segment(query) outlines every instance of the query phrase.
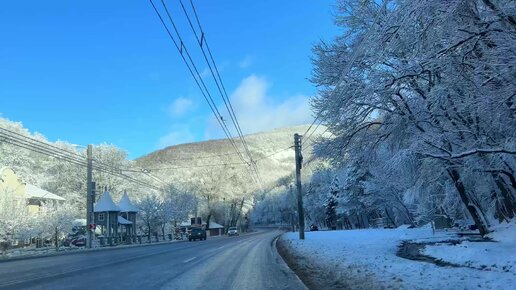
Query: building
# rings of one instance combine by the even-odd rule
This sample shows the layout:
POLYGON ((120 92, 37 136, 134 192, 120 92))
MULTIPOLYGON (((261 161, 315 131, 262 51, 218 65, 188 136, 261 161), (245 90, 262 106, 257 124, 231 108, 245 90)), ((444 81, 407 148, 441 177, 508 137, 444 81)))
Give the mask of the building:
POLYGON ((209 225, 207 227, 205 222, 201 222, 200 218, 191 218, 191 220, 189 221, 181 222, 179 226, 180 226, 181 230, 183 233, 188 232, 190 231, 192 227, 200 227, 205 228, 208 236, 220 236, 224 234, 224 226, 221 225, 212 220, 210 220, 209 225))
POLYGON ((23 206, 25 206, 28 214, 35 214, 39 212, 42 205, 46 203, 58 204, 66 200, 62 197, 33 185, 24 182, 16 175, 15 171, 7 167, 5 167, 0 170, 0 194, 0 198, 7 198, 12 200, 12 202, 16 202, 23 206))
POLYGON ((225 227, 215 222, 210 220, 209 224, 208 229, 209 236, 219 236, 223 235, 224 228, 225 227))

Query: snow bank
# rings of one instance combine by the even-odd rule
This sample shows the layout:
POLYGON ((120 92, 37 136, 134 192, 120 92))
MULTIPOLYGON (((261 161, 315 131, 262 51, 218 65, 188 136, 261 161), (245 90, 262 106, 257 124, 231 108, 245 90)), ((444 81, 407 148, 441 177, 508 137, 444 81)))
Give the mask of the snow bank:
MULTIPOLYGON (((326 267, 328 271, 339 273, 346 272, 346 276, 353 275, 360 281, 366 278, 388 288, 415 289, 511 289, 516 283, 515 273, 481 270, 464 267, 444 267, 426 262, 409 260, 397 256, 398 246, 405 240, 429 241, 444 240, 450 239, 451 233, 438 233, 434 235, 430 227, 411 229, 404 227, 392 230, 378 229, 308 232, 304 241, 299 241, 297 233, 285 233, 282 238, 296 256, 300 256, 314 262, 320 267, 326 267)), ((355 289, 367 289, 362 285, 356 285, 355 289)), ((507 257, 511 251, 507 249, 507 257)))

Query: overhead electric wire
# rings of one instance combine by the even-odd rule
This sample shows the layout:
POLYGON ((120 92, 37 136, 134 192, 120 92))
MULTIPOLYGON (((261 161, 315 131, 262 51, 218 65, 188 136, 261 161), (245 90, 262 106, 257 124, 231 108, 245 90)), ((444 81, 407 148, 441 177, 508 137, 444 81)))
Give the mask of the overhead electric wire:
POLYGON ((285 151, 289 149, 294 148, 294 146, 290 146, 286 148, 285 148, 270 154, 260 158, 256 159, 257 162, 270 157, 285 151))
POLYGON ((211 74, 213 78, 227 110, 233 123, 238 135, 242 143, 251 163, 259 179, 261 179, 260 173, 258 168, 252 156, 237 118, 221 77, 215 61, 213 56, 203 29, 196 11, 193 1, 189 0, 196 19, 199 29, 201 33, 200 39, 196 30, 193 25, 189 15, 182 1, 183 0, 179 0, 180 4, 185 15, 198 43, 211 74), (208 50, 209 57, 213 65, 212 69, 210 62, 203 47, 203 42, 208 50), (213 72, 214 67, 216 74, 213 72))
POLYGON ((235 150, 239 155, 242 161, 246 162, 242 155, 241 155, 240 151, 232 139, 230 132, 227 132, 227 126, 221 121, 222 117, 211 97, 211 96, 203 81, 201 76, 181 38, 167 8, 166 9, 166 5, 162 0, 162 3, 169 18, 178 36, 181 45, 179 45, 166 24, 161 14, 155 5, 153 0, 149 0, 150 3, 159 19, 180 55, 183 61, 187 67, 195 82, 216 118, 219 124, 223 130, 226 136, 235 150), (183 47, 190 61, 190 64, 183 54, 183 47))
POLYGON ((190 160, 207 159, 217 157, 221 157, 235 155, 239 154, 235 152, 234 152, 233 153, 223 154, 211 155, 196 157, 183 157, 177 158, 167 159, 167 161, 171 161, 186 160, 190 160))
POLYGON ((239 162, 234 162, 236 163, 232 163, 212 164, 197 165, 187 166, 183 166, 167 167, 149 168, 145 170, 149 170, 150 172, 155 171, 165 170, 184 169, 196 168, 213 167, 223 166, 234 165, 248 165, 247 163, 239 162))
MULTIPOLYGON (((80 155, 33 138, 2 128, 0 128, 0 136, 3 142, 28 150, 54 158, 65 161, 72 164, 84 167, 87 167, 87 161, 86 157, 80 155), (4 132, 11 132, 14 134, 9 134, 4 132)), ((94 164, 92 164, 92 168, 101 172, 116 176, 140 185, 159 189, 155 186, 122 173, 122 171, 113 167, 108 167, 108 168, 94 164)))
POLYGON ((84 157, 76 152, 70 151, 63 148, 58 147, 49 143, 33 138, 29 137, 14 131, 4 128, 0 127, 0 131, 4 131, 5 133, 9 133, 9 134, 18 136, 23 138, 30 139, 30 140, 43 145, 54 148, 54 149, 62 151, 67 153, 71 155, 74 155, 78 157, 84 157))
MULTIPOLYGON (((202 48, 201 40, 199 40, 196 32, 185 9, 181 1, 181 4, 196 38, 197 39, 205 60, 209 68, 221 96, 227 109, 232 121, 235 126, 238 135, 242 142, 245 151, 249 158, 249 165, 252 171, 254 171, 257 176, 259 185, 262 186, 261 176, 258 171, 257 166, 251 155, 240 129, 236 122, 234 117, 222 92, 216 77, 213 72, 213 70, 203 49, 202 48)), ((214 101, 196 67, 186 47, 174 22, 164 1, 165 0, 161 0, 163 6, 172 25, 177 36, 185 49, 185 51, 201 82, 204 88, 208 94, 209 99, 211 100, 212 104, 221 120, 223 119, 222 115, 220 114, 214 101)), ((222 120, 221 125, 226 129, 228 137, 233 144, 238 153, 239 151, 238 147, 232 139, 231 132, 225 123, 222 120)), ((246 163, 245 159, 241 156, 242 160, 246 163)))
MULTIPOLYGON (((166 5, 163 0, 161 1, 169 19, 173 26, 173 27, 181 44, 180 47, 165 22, 159 11, 152 0, 149 1, 159 19, 180 55, 183 61, 186 65, 196 84, 200 90, 203 96, 208 103, 219 124, 220 125, 229 141, 243 162, 249 164, 250 166, 257 166, 251 162, 246 161, 232 137, 229 129, 223 121, 223 117, 218 110, 214 101, 201 76, 182 39, 168 10, 166 5), (183 48, 190 62, 190 64, 183 54, 183 48)), ((254 178, 251 173, 252 178, 254 178)))
MULTIPOLYGON (((160 0, 163 6, 167 15, 181 44, 181 48, 183 48, 193 68, 197 75, 199 81, 202 86, 206 92, 206 97, 207 95, 206 101, 211 102, 212 108, 213 106, 215 116, 217 117, 218 121, 225 133, 228 138, 233 145, 237 152, 239 152, 238 147, 234 141, 230 131, 226 124, 222 121, 223 117, 217 107, 215 102, 212 97, 193 60, 184 42, 183 41, 178 29, 174 22, 164 1, 165 0, 160 0)), ((182 55, 181 49, 180 54, 182 55)), ((245 159, 242 160, 245 162, 245 159)))

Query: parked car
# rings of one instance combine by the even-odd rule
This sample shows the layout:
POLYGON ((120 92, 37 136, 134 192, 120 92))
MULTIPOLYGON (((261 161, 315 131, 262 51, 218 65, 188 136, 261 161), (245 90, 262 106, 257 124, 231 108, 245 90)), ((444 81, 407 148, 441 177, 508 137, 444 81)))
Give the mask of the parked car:
POLYGON ((64 239, 63 244, 63 245, 69 247, 69 246, 73 246, 82 247, 86 245, 86 238, 84 235, 78 234, 70 234, 64 239))
POLYGON ((82 247, 86 246, 86 237, 82 235, 80 235, 70 242, 74 245, 78 247, 82 247))
POLYGON ((201 228, 192 228, 188 236, 189 241, 200 239, 198 240, 206 240, 206 233, 205 229, 201 228))
POLYGON ((238 231, 236 227, 230 227, 228 230, 228 236, 237 236, 239 235, 238 231))
POLYGON ((319 230, 317 226, 313 224, 310 226, 310 231, 318 231, 319 230))

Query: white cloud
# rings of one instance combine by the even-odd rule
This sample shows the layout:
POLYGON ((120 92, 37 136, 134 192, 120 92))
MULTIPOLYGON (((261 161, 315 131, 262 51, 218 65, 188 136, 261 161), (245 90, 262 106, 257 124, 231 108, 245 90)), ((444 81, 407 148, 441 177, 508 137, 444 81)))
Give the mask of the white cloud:
POLYGON ((157 147, 159 149, 174 145, 186 143, 194 142, 196 139, 194 135, 189 129, 188 127, 183 127, 181 128, 176 128, 171 132, 166 135, 161 137, 158 142, 157 147))
POLYGON ((184 115, 189 111, 190 111, 194 108, 195 104, 194 103, 191 99, 183 97, 178 97, 180 98, 175 99, 168 109, 169 114, 173 117, 180 117, 184 115))
POLYGON ((242 59, 242 60, 238 62, 238 66, 243 69, 246 68, 250 67, 253 63, 254 59, 252 56, 248 55, 242 59))
MULTIPOLYGON (((270 84, 265 78, 253 75, 243 79, 237 88, 231 95, 232 104, 242 129, 245 134, 285 127, 311 123, 312 119, 308 96, 296 95, 290 97, 284 98, 279 101, 275 101, 276 98, 267 94, 270 84)), ((212 118, 210 124, 207 129, 205 136, 211 138, 220 136, 221 131, 217 122, 212 118), (213 134, 214 129, 217 133, 213 134)), ((230 124, 229 117, 223 116, 227 121, 228 127, 230 124)))
POLYGON ((205 67, 200 73, 201 78, 205 79, 206 78, 209 76, 211 76, 211 72, 209 68, 210 67, 205 67))

